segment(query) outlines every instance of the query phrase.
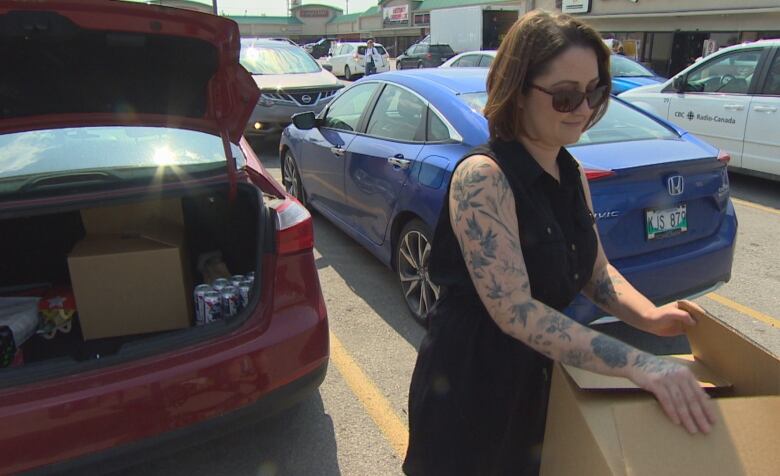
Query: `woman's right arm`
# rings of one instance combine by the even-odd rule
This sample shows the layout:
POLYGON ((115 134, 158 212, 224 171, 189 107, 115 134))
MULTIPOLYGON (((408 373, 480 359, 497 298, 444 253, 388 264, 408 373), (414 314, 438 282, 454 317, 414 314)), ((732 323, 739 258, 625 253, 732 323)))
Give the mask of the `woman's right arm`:
POLYGON ((532 297, 519 236, 514 197, 506 178, 496 163, 488 156, 476 155, 464 160, 454 171, 449 196, 449 211, 452 225, 473 282, 487 311, 502 331, 554 360, 603 374, 629 378, 641 387, 655 394, 668 416, 677 424, 681 423, 692 433, 701 430, 707 432, 715 418, 707 404, 708 396, 700 388, 696 380, 687 368, 646 353, 582 325, 532 297))

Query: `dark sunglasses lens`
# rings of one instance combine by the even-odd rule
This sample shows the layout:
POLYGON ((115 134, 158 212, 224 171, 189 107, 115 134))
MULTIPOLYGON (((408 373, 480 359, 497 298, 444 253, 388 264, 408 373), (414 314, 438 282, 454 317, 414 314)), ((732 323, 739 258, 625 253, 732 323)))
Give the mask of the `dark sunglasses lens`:
POLYGON ((607 98, 607 88, 604 84, 587 93, 586 95, 589 107, 592 109, 599 107, 607 98))
POLYGON ((553 108, 559 112, 570 112, 576 110, 585 98, 585 94, 578 91, 560 91, 553 94, 553 108))

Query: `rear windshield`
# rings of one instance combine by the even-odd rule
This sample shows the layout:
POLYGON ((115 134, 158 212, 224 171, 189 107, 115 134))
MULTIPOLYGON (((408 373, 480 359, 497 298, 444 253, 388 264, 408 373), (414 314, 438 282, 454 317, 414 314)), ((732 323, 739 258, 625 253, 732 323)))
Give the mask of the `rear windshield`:
MULTIPOLYGON (((674 131, 643 114, 615 100, 611 100, 606 115, 594 126, 583 134, 576 145, 606 143, 636 140, 663 139, 674 139, 678 137, 674 131)), ((478 92, 458 95, 460 99, 476 112, 482 113, 487 100, 487 92, 478 92)))
POLYGON ((241 48, 240 63, 252 74, 268 75, 314 73, 319 72, 321 68, 312 57, 301 48, 280 44, 278 45, 257 45, 241 48))
MULTIPOLYGON (((210 134, 188 130, 159 127, 147 127, 107 126, 52 129, 11 133, 0 135, 0 194, 4 194, 37 189, 42 183, 51 183, 51 179, 64 178, 60 181, 67 184, 68 178, 81 173, 94 172, 93 182, 115 183, 128 179, 142 179, 171 174, 182 178, 200 171, 225 170, 226 162, 221 138, 210 134)), ((233 154, 240 166, 245 165, 245 159, 239 147, 233 145, 233 154)))
MULTIPOLYGON (((386 55, 387 53, 383 46, 379 45, 375 45, 374 47, 378 52, 378 53, 382 55, 386 55)), ((361 55, 365 54, 366 48, 368 47, 364 46, 359 46, 358 49, 358 53, 361 55)))
POLYGON ((432 53, 436 53, 444 55, 453 54, 455 53, 449 45, 431 45, 428 50, 432 53))

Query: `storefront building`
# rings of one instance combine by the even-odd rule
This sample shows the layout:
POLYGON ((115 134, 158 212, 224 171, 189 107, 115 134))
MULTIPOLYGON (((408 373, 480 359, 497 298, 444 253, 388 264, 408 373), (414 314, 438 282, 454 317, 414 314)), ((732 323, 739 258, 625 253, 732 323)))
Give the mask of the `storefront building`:
MULTIPOLYGON (((290 16, 279 17, 263 16, 229 16, 239 24, 242 36, 287 37, 301 44, 327 37, 344 41, 374 38, 386 47, 392 56, 397 56, 409 46, 429 34, 431 11, 479 6, 489 10, 513 8, 522 13, 537 8, 553 11, 562 11, 584 19, 602 33, 605 38, 620 41, 627 55, 651 67, 661 75, 671 76, 702 56, 728 45, 765 38, 780 38, 780 0, 670 0, 378 0, 376 5, 363 12, 344 14, 342 9, 325 4, 293 2, 290 16)), ((205 10, 209 8, 202 3, 185 0, 148 0, 152 3, 205 10)), ((506 30, 510 25, 501 25, 506 30)))
POLYGON ((776 0, 709 0, 705 2, 696 0, 536 0, 535 7, 545 9, 563 11, 583 18, 603 34, 604 38, 613 38, 621 42, 626 48, 626 54, 651 67, 662 76, 672 76, 699 58, 722 47, 763 38, 780 38, 780 2, 776 0))

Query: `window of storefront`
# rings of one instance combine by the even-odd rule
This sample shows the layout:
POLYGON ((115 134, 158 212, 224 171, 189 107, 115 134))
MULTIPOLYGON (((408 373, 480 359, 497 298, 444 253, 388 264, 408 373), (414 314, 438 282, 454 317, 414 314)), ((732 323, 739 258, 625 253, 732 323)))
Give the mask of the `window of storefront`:
POLYGON ((418 14, 414 14, 414 25, 429 25, 430 23, 430 14, 428 13, 422 13, 418 14))

